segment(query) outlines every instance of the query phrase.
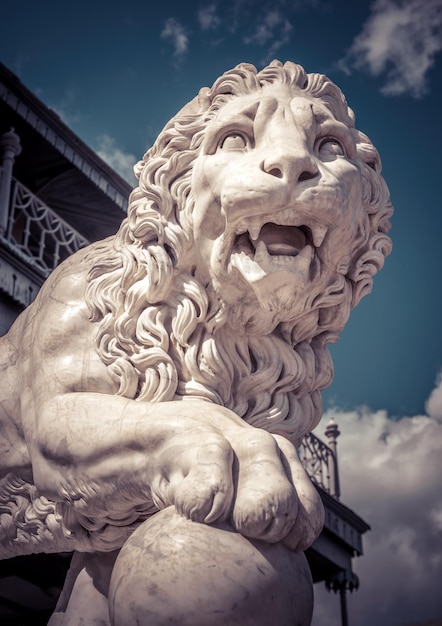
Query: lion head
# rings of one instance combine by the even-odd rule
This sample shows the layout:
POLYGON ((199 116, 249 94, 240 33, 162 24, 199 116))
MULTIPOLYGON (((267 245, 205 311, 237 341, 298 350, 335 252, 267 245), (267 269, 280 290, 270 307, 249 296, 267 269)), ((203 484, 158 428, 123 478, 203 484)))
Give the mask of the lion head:
POLYGON ((392 247, 387 235, 392 208, 377 152, 368 138, 354 127, 354 116, 339 88, 323 75, 305 73, 299 65, 275 61, 261 71, 245 63, 222 75, 210 89, 205 88, 166 125, 154 144, 135 168, 140 184, 131 194, 128 214, 114 240, 102 242, 90 273, 87 295, 93 321, 100 321, 96 348, 123 396, 154 402, 196 396, 227 406, 252 424, 297 441, 317 424, 322 410, 320 391, 331 382, 333 370, 327 344, 336 340, 352 309, 371 289, 373 276, 382 266, 392 247))

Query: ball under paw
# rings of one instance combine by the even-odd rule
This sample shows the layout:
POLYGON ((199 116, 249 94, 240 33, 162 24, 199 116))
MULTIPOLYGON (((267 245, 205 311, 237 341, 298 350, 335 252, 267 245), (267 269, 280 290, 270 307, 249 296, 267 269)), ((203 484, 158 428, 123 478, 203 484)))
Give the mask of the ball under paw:
POLYGON ((280 626, 308 626, 311 621, 313 598, 312 584, 308 565, 303 554, 295 554, 281 545, 249 540, 236 532, 228 524, 206 525, 193 522, 178 515, 174 508, 170 507, 153 516, 139 527, 123 547, 115 564, 110 587, 109 602, 112 626, 128 626, 139 624, 154 626, 266 626, 273 624, 280 626))

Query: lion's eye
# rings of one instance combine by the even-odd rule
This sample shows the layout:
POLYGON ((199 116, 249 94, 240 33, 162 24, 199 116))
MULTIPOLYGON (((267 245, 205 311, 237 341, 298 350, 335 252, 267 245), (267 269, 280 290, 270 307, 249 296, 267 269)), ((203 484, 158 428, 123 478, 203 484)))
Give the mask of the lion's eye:
POLYGON ((236 131, 228 134, 223 137, 219 144, 219 149, 231 151, 242 150, 246 148, 248 144, 247 138, 242 134, 236 131))
POLYGON ((318 154, 321 159, 329 160, 333 159, 337 156, 345 156, 346 154, 345 150, 341 142, 334 138, 328 137, 321 140, 318 147, 318 154))

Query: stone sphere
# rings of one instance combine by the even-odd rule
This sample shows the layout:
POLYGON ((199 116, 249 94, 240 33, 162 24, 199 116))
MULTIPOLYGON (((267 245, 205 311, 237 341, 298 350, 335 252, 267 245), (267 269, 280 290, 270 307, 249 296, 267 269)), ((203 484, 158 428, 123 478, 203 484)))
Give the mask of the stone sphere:
POLYGON ((109 603, 112 626, 127 626, 143 624, 150 626, 239 626, 307 626, 311 623, 313 603, 313 588, 308 564, 303 554, 295 554, 282 545, 249 540, 235 531, 227 524, 207 525, 193 522, 178 515, 172 506, 149 518, 137 529, 122 548, 115 564, 110 585, 109 603))

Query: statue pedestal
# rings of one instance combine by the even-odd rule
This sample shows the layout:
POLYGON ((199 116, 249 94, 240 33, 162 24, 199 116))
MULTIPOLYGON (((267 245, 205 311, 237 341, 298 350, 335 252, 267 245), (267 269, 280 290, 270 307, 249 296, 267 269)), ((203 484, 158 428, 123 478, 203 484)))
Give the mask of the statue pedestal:
POLYGON ((195 523, 179 516, 172 507, 157 514, 140 526, 122 548, 114 567, 109 592, 110 615, 113 626, 127 626, 146 623, 150 626, 268 626, 272 624, 279 626, 308 626, 311 622, 313 591, 309 568, 304 555, 291 552, 282 545, 252 541, 233 531, 228 524, 208 525, 195 523))

